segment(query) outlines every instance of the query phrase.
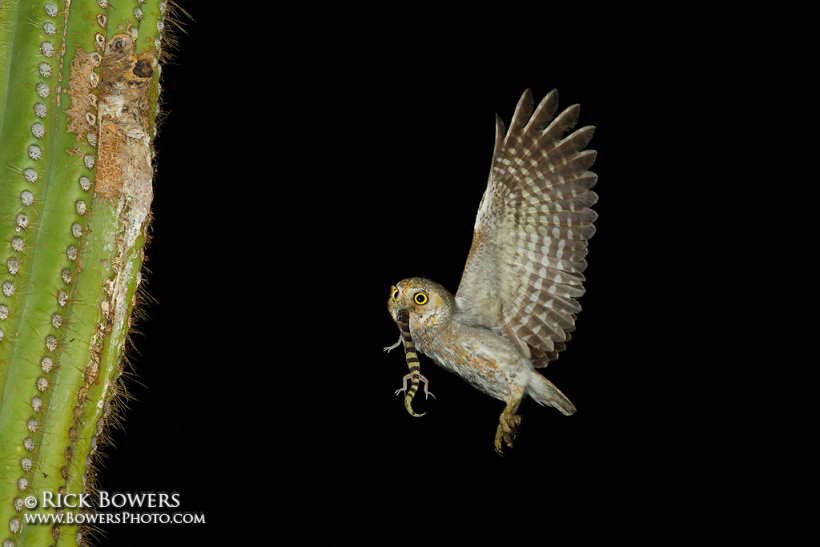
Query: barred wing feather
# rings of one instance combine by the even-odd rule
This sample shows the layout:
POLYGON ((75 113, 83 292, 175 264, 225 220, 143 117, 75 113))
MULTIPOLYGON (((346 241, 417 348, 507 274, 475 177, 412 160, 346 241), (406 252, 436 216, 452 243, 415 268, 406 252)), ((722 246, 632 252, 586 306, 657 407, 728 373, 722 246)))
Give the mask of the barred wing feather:
POLYGON ((463 322, 496 330, 518 345, 537 367, 557 358, 575 327, 576 315, 581 309, 577 301, 584 291, 587 243, 594 233, 597 215, 590 207, 597 202, 597 195, 590 190, 598 179, 590 170, 597 152, 585 149, 595 129, 589 125, 566 135, 576 125, 580 108, 575 104, 557 115, 558 93, 553 89, 534 110, 531 92, 527 89, 518 102, 509 130, 505 132, 503 122, 497 117, 495 146, 489 180, 477 215, 472 246, 455 300, 463 322))

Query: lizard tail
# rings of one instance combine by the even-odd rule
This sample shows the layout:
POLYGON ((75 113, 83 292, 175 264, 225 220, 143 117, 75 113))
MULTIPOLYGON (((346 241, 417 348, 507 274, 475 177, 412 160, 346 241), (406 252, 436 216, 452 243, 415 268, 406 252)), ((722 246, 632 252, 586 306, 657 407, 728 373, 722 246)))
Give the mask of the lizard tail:
POLYGON ((418 390, 420 378, 420 370, 418 354, 416 353, 413 340, 410 333, 408 323, 398 323, 401 332, 405 353, 406 361, 411 374, 410 388, 407 391, 404 398, 405 407, 410 415, 416 417, 422 417, 425 413, 419 414, 414 411, 412 407, 412 402, 415 395, 418 390))

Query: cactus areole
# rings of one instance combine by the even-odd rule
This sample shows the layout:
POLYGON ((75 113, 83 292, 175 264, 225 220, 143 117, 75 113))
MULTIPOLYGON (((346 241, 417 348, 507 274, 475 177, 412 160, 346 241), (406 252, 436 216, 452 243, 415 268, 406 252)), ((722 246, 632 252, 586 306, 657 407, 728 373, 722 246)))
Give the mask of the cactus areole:
POLYGON ((153 143, 158 106, 161 49, 167 4, 156 0, 124 0, 113 4, 103 0, 0 0, 0 259, 2 290, 0 297, 0 539, 3 547, 30 545, 71 545, 88 543, 88 531, 71 523, 32 524, 32 514, 56 515, 94 510, 86 507, 41 507, 42 494, 94 494, 96 453, 122 406, 124 354, 141 274, 152 199, 153 143))

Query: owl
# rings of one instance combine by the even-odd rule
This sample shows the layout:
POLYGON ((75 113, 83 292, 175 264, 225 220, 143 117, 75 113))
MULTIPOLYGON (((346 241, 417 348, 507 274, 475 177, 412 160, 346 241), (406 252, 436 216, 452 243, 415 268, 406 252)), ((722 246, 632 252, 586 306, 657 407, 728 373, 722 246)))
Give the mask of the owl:
POLYGON ((427 379, 420 374, 419 352, 485 393, 505 403, 495 435, 494 448, 502 456, 505 446, 511 448, 521 419, 516 413, 525 395, 568 416, 576 412, 573 404, 558 388, 537 371, 556 359, 571 336, 580 307, 578 301, 584 292, 587 245, 595 230, 596 213, 589 208, 598 200, 592 189, 598 177, 590 170, 597 152, 585 149, 595 130, 591 125, 567 134, 577 124, 579 105, 572 105, 556 116, 559 95, 553 89, 533 111, 532 93, 527 89, 519 100, 508 131, 497 115, 494 153, 489 178, 475 221, 473 241, 456 295, 436 282, 419 277, 402 280, 392 287, 387 307, 401 334, 398 342, 384 350, 389 351, 403 345, 409 372, 397 394, 404 392, 406 409, 415 417, 411 402, 422 381, 426 395, 430 395, 427 379))

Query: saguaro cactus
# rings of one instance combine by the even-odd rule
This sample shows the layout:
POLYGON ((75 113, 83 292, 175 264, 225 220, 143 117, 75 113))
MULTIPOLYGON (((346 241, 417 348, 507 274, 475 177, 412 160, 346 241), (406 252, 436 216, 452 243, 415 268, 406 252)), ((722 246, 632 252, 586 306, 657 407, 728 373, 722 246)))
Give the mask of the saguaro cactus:
POLYGON ((3 546, 83 544, 83 529, 62 522, 31 524, 33 516, 53 518, 75 511, 69 504, 56 508, 42 506, 43 493, 78 494, 93 491, 95 453, 117 411, 117 398, 122 396, 123 356, 142 265, 152 197, 153 142, 158 101, 161 45, 167 4, 158 0, 0 0, 0 279, 0 537, 3 546))

